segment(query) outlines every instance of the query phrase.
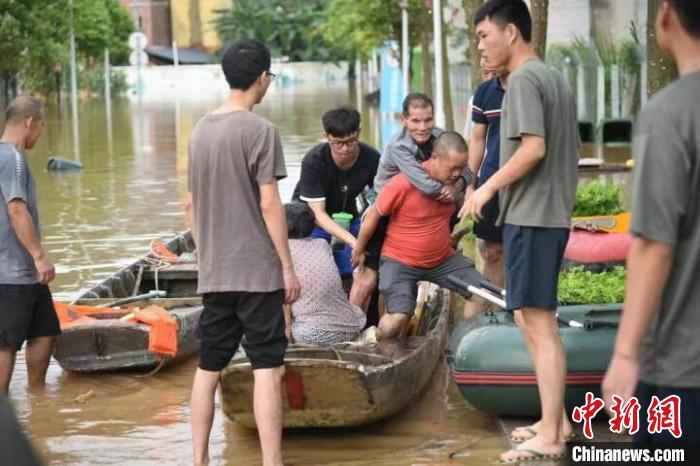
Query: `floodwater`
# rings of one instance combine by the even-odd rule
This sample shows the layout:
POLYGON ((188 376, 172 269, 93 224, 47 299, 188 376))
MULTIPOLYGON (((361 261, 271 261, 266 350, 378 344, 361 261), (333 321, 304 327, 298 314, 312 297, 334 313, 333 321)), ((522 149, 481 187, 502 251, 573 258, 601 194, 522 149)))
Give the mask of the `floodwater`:
MULTIPOLYGON (((218 105, 215 100, 195 103, 134 103, 122 99, 112 101, 111 132, 107 128, 104 103, 96 100, 81 104, 80 159, 86 168, 80 173, 50 174, 44 168, 48 156, 74 157, 69 114, 61 106, 49 109, 44 136, 29 158, 37 181, 44 241, 50 258, 56 263, 58 275, 52 286, 56 296, 65 300, 146 252, 150 239, 171 236, 185 228, 181 202, 186 192, 187 139, 199 116, 218 105)), ((46 393, 31 395, 27 393, 23 351, 18 356, 10 397, 40 454, 52 465, 106 465, 189 464, 191 450, 189 394, 196 365, 194 360, 145 378, 129 374, 79 375, 63 372, 53 360, 49 368, 46 393), (84 402, 77 401, 90 392, 84 402)), ((283 457, 288 465, 338 464, 343 465, 396 465, 489 464, 506 445, 494 418, 466 407, 442 364, 436 369, 430 388, 420 401, 388 421, 363 428, 347 430, 285 432, 283 457)), ((284 200, 290 197, 304 152, 320 138, 320 114, 330 107, 355 101, 344 85, 301 92, 273 92, 257 111, 279 125, 290 177, 280 185, 284 200)), ((259 465, 260 457, 256 433, 226 421, 218 402, 211 440, 212 464, 259 465)), ((367 124, 362 135, 370 142, 376 132, 367 124)), ((362 116, 367 122, 373 118, 365 109, 362 116)))
MULTIPOLYGON (((86 169, 78 173, 50 173, 44 170, 48 156, 74 157, 70 118, 65 105, 49 108, 44 135, 29 157, 37 181, 44 243, 58 270, 52 289, 57 297, 66 300, 145 253, 152 238, 171 237, 186 228, 181 203, 186 193, 187 138, 199 117, 219 104, 216 99, 195 103, 140 103, 118 98, 112 102, 111 131, 108 127, 104 101, 96 100, 80 104, 80 160, 86 169)), ((19 353, 11 390, 11 398, 37 449, 50 465, 108 465, 188 464, 191 453, 189 394, 196 364, 193 360, 147 378, 124 373, 89 376, 64 373, 53 360, 48 373, 46 394, 28 395, 23 352, 19 353), (82 404, 75 398, 92 392, 82 404)), ((351 430, 321 430, 285 432, 283 457, 288 465, 397 465, 490 464, 506 445, 495 418, 466 407, 443 365, 437 366, 430 388, 419 402, 386 422, 351 430)), ((300 161, 306 150, 320 139, 320 116, 325 109, 356 101, 345 85, 302 91, 274 90, 256 110, 279 126, 290 176, 280 184, 283 200, 288 200, 299 175, 300 161)), ((212 464, 248 465, 260 464, 257 434, 225 420, 218 403, 211 439, 212 464)), ((363 108, 363 140, 377 144, 376 114, 363 108)), ((604 153, 610 161, 625 161, 629 156, 628 148, 611 148, 604 153)), ((588 148, 585 156, 595 156, 595 148, 588 148)))

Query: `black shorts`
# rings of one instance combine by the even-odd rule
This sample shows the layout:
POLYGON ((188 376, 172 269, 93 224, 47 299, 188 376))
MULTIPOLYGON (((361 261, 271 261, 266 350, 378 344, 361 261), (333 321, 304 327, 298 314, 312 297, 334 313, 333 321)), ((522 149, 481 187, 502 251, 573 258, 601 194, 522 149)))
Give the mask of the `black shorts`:
POLYGON ((524 308, 536 308, 552 310, 557 310, 557 298, 558 278, 564 252, 569 236, 569 228, 553 228, 531 227, 510 224, 506 224, 503 231, 506 284, 506 304, 508 310, 516 310, 524 308))
POLYGON ((243 345, 253 369, 275 368, 284 365, 284 355, 288 344, 285 334, 285 325, 283 311, 284 289, 271 292, 224 292, 204 293, 203 298, 204 310, 200 316, 197 333, 200 343, 200 353, 199 368, 209 371, 219 371, 226 367, 236 352, 244 335, 243 345))
POLYGON ((500 212, 498 194, 497 192, 483 207, 482 212, 482 218, 474 223, 474 233, 477 238, 494 243, 503 243, 503 227, 496 224, 500 212))
POLYGON ((690 445, 700 446, 700 387, 694 388, 677 388, 652 385, 639 381, 635 394, 641 406, 639 418, 639 430, 634 436, 635 443, 647 446, 662 445, 677 442, 684 442, 690 445), (661 401, 670 395, 675 395, 680 398, 679 417, 682 434, 678 440, 667 429, 653 434, 649 432, 647 409, 650 405, 654 395, 661 401))
POLYGON ((56 314, 51 293, 47 285, 37 284, 24 285, 0 284, 0 347, 8 347, 16 351, 20 350, 24 342, 34 338, 48 336, 55 336, 61 333, 58 318, 56 314))
POLYGON ((390 217, 386 216, 380 218, 377 228, 368 243, 365 249, 366 254, 365 265, 373 270, 378 271, 379 267, 381 252, 386 235, 390 217))

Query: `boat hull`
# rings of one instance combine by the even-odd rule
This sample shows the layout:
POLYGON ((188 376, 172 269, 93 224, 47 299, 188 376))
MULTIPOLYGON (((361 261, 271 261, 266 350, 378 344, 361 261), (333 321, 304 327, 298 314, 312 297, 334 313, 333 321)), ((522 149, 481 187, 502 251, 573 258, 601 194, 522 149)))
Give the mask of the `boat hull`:
MULTIPOLYGON (((529 416, 536 417, 540 415, 540 403, 534 370, 523 338, 510 313, 500 312, 490 316, 481 316, 458 324, 451 337, 450 354, 450 364, 455 381, 464 399, 478 409, 496 415, 529 416)), ((610 327, 587 330, 560 326, 560 334, 567 358, 567 370, 565 401, 568 410, 583 404, 588 390, 600 397, 600 386, 612 354, 616 330, 613 326, 618 322, 621 304, 590 306, 566 306, 559 309, 560 315, 582 322, 596 322, 610 324, 610 327)))
MULTIPOLYGON (((65 328, 56 339, 53 356, 64 370, 79 372, 98 372, 122 370, 147 370, 165 366, 188 358, 198 353, 198 344, 195 338, 199 317, 203 309, 198 298, 188 300, 187 306, 178 299, 178 304, 168 310, 178 323, 177 340, 177 354, 172 357, 164 357, 149 351, 149 326, 142 324, 121 321, 117 318, 105 319, 96 319, 95 321, 65 328)), ((152 304, 161 305, 168 308, 167 300, 150 300, 149 302, 135 303, 143 307, 152 304)))
MULTIPOLYGON (((380 342, 374 345, 341 344, 326 348, 304 345, 290 345, 285 356, 286 373, 283 393, 283 426, 289 428, 358 426, 386 418, 396 413, 421 394, 428 384, 445 349, 450 311, 450 293, 434 286, 427 299, 426 322, 433 321, 430 329, 396 342, 380 342)), ((229 419, 246 427, 255 427, 253 408, 253 375, 249 361, 243 357, 236 357, 221 374, 221 389, 223 410, 229 419)))
MULTIPOLYGON (((150 254, 125 267, 79 295, 77 300, 104 298, 122 298, 145 293, 156 289, 165 291, 170 298, 196 296, 198 271, 196 262, 185 263, 163 264, 159 266, 153 265, 153 255, 150 254)), ((188 231, 179 235, 166 243, 168 249, 178 255, 195 251, 195 246, 191 233, 188 231)))
POLYGON ((591 232, 579 230, 572 230, 564 253, 563 267, 582 266, 588 270, 596 270, 605 269, 616 266, 624 266, 631 243, 632 236, 628 233, 621 233, 591 232))

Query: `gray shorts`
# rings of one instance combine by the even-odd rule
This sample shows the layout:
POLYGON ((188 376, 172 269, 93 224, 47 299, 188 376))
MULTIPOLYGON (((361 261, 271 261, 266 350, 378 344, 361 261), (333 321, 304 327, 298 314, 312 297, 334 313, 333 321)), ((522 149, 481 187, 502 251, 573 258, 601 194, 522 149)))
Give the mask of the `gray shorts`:
POLYGON ((485 280, 484 276, 476 270, 473 261, 457 253, 452 256, 437 266, 429 269, 424 269, 412 267, 390 258, 382 257, 379 270, 379 290, 386 300, 388 313, 400 313, 413 316, 417 294, 417 282, 422 280, 432 282, 443 288, 454 289, 447 281, 447 277, 451 275, 476 286, 485 280))

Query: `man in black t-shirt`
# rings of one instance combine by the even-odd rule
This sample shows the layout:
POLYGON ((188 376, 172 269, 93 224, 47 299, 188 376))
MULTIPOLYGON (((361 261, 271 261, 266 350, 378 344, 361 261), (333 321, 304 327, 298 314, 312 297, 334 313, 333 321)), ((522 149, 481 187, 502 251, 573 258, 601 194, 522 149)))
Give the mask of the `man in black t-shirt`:
POLYGON ((352 249, 355 245, 360 223, 356 202, 356 198, 367 187, 373 188, 373 181, 377 171, 380 155, 374 148, 359 141, 360 129, 360 113, 344 106, 326 112, 322 118, 324 133, 327 142, 319 144, 310 149, 302 160, 300 180, 292 198, 307 202, 314 214, 318 226, 311 236, 325 239, 329 241, 334 237, 347 245, 342 250, 334 251, 334 257, 343 278, 354 277, 350 298, 351 303, 366 309, 376 284, 378 260, 370 263, 353 276, 350 258, 352 249), (345 229, 333 220, 333 215, 343 212, 349 214, 352 218, 349 228, 345 229))

